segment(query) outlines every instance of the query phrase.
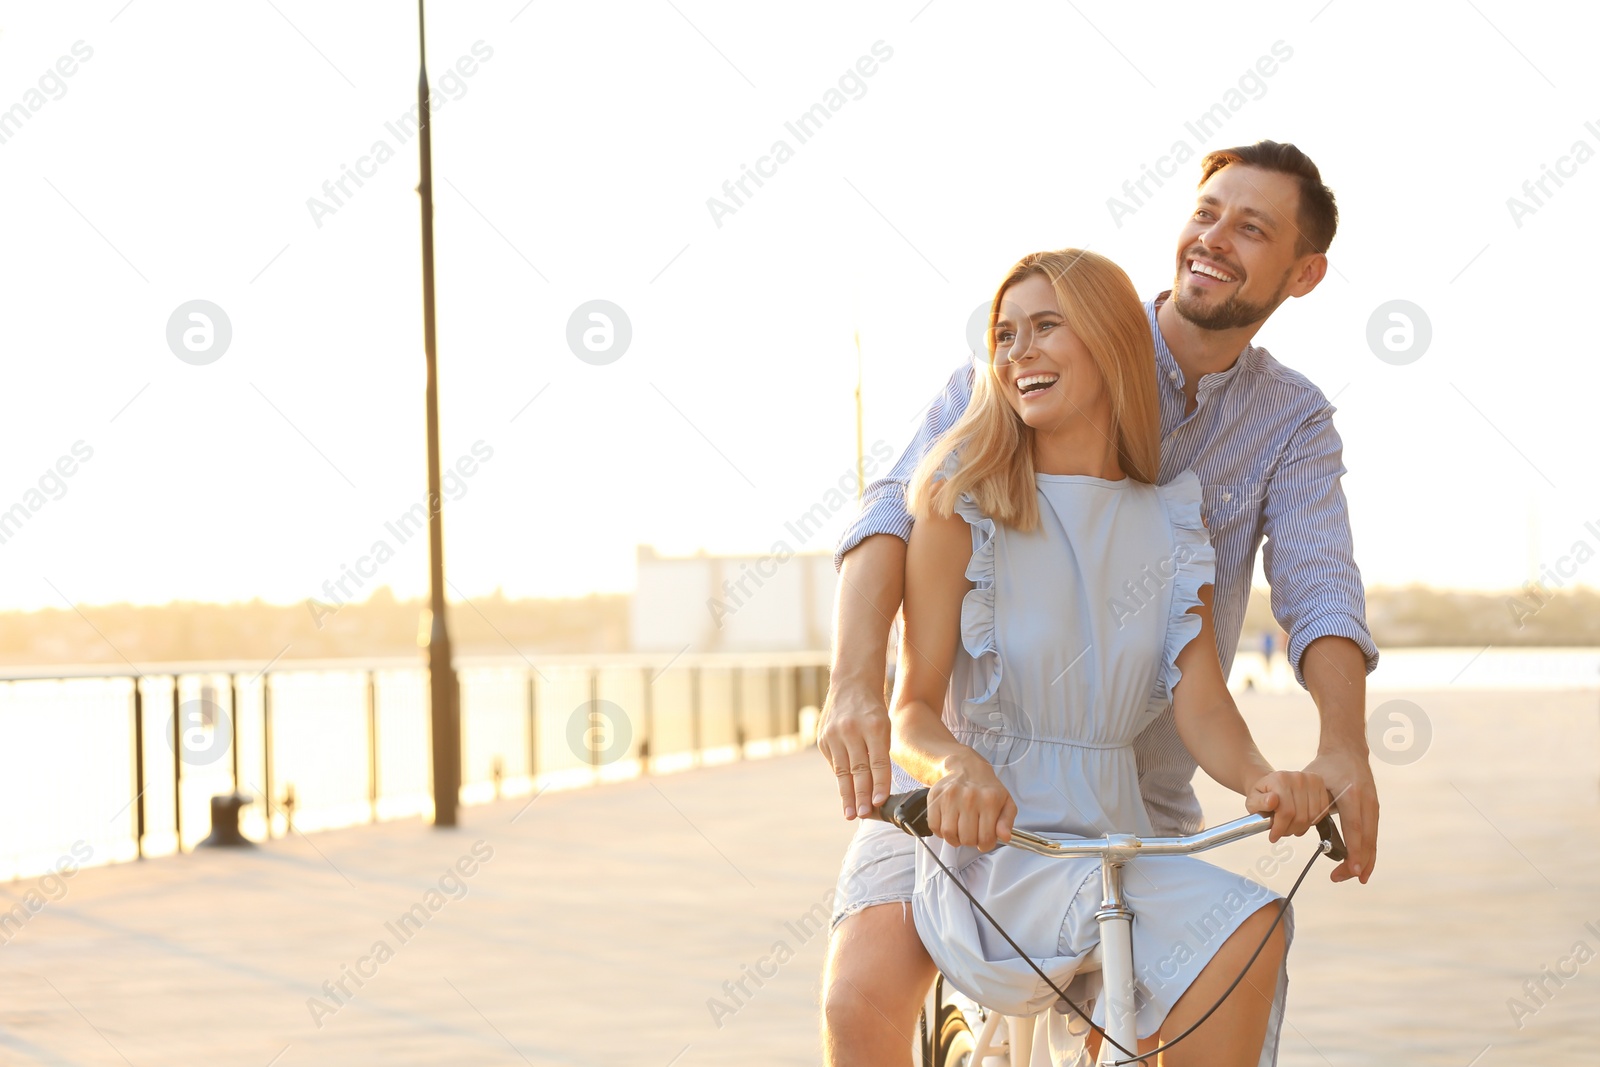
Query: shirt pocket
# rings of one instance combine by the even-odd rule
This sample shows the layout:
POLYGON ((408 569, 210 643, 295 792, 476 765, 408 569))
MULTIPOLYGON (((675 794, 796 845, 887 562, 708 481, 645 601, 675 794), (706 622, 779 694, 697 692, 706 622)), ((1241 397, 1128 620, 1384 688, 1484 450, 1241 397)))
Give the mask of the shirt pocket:
POLYGON ((1242 483, 1202 484, 1202 514, 1210 538, 1215 542, 1221 533, 1234 531, 1242 526, 1253 526, 1259 521, 1266 490, 1265 483, 1241 482, 1242 483))

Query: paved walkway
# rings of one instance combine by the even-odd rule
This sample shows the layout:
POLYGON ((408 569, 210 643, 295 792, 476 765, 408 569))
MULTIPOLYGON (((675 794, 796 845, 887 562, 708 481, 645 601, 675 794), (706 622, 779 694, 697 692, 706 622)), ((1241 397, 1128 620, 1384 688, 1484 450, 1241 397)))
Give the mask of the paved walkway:
MULTIPOLYGON (((19 926, 0 935, 0 1064, 286 1067, 315 1064, 625 1065, 640 1067, 817 1063, 816 1005, 823 941, 806 919, 831 887, 848 828, 837 818, 831 781, 813 752, 464 809, 465 828, 443 833, 411 821, 290 838, 251 852, 212 852, 81 871, 64 884, 32 880, 0 885, 0 912, 36 888, 51 899, 19 926), (779 971, 730 1015, 714 1018, 708 1000, 774 952, 779 971)), ((1385 848, 1370 886, 1332 886, 1318 870, 1300 894, 1284 1066, 1406 1063, 1452 1067, 1594 1062, 1600 1039, 1600 710, 1594 693, 1411 695, 1432 721, 1427 754, 1412 765, 1380 764, 1385 848), (1530 997, 1522 983, 1546 966, 1574 977, 1549 979, 1530 997)), ((1268 756, 1288 765, 1314 743, 1314 715, 1304 697, 1246 697, 1245 709, 1268 756)), ((1221 861, 1242 871, 1268 852, 1253 841, 1234 846, 1221 861)), ((1202 793, 1214 820, 1234 817, 1238 800, 1210 786, 1202 793)), ((1285 889, 1299 862, 1267 878, 1285 889)))

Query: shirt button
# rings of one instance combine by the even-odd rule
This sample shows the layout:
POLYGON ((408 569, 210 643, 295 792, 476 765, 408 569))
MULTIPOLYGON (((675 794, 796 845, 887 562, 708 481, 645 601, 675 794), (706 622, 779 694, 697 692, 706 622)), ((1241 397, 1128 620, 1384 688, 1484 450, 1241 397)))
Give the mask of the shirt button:
POLYGON ((1227 502, 1231 501, 1232 496, 1231 492, 1224 492, 1221 498, 1223 502, 1227 502))
POLYGON ((1168 378, 1175 383, 1178 379, 1178 375, 1176 371, 1169 371, 1168 378))

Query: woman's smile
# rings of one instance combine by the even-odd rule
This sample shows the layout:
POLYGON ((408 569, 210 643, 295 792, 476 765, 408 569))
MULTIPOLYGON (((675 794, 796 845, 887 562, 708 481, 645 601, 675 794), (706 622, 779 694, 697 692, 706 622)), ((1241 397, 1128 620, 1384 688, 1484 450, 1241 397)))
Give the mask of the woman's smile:
POLYGON ((1051 391, 1060 379, 1060 375, 1053 372, 1040 372, 1025 375, 1017 378, 1014 384, 1018 391, 1022 400, 1036 399, 1051 391))

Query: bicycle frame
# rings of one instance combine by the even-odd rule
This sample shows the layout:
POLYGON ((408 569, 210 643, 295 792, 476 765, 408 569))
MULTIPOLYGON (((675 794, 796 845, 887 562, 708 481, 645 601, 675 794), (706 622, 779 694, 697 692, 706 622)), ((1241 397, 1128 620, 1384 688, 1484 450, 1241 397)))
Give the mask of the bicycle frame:
MULTIPOLYGON (((1095 857, 1102 861, 1102 902, 1095 915, 1099 924, 1105 1028, 1113 1041, 1129 1049, 1137 1049, 1136 1007, 1131 935, 1133 914, 1122 891, 1123 865, 1139 856, 1191 855, 1248 837, 1271 828, 1271 816, 1249 815, 1190 836, 1141 838, 1130 834, 1113 834, 1097 839, 1059 842, 1021 830, 1014 830, 1009 845, 1052 858, 1095 857)), ((1109 1063, 1123 1057, 1109 1041, 1101 1046, 1100 1063, 1109 1063)))
MULTIPOLYGON (((1127 834, 1109 834, 1101 838, 1056 840, 1015 828, 1007 845, 1052 858, 1096 857, 1102 861, 1102 902, 1096 914, 1101 936, 1098 954, 1105 1000, 1104 1029, 1113 1041, 1102 1041, 1098 1062, 1106 1065, 1124 1057, 1111 1042, 1132 1050, 1138 1046, 1131 932, 1133 913, 1122 891, 1122 868, 1138 856, 1194 855, 1270 829, 1272 816, 1254 813, 1185 837, 1143 837, 1127 834)), ((1002 1023, 1008 1025, 1010 1067, 1028 1067, 1035 1035, 1034 1020, 1011 1019, 991 1014, 977 1037, 979 1061, 1002 1023)), ((926 789, 890 797, 872 816, 892 823, 904 831, 923 838, 931 835, 926 822, 926 789)), ((1330 814, 1317 822, 1321 852, 1342 860, 1344 846, 1330 814)))

